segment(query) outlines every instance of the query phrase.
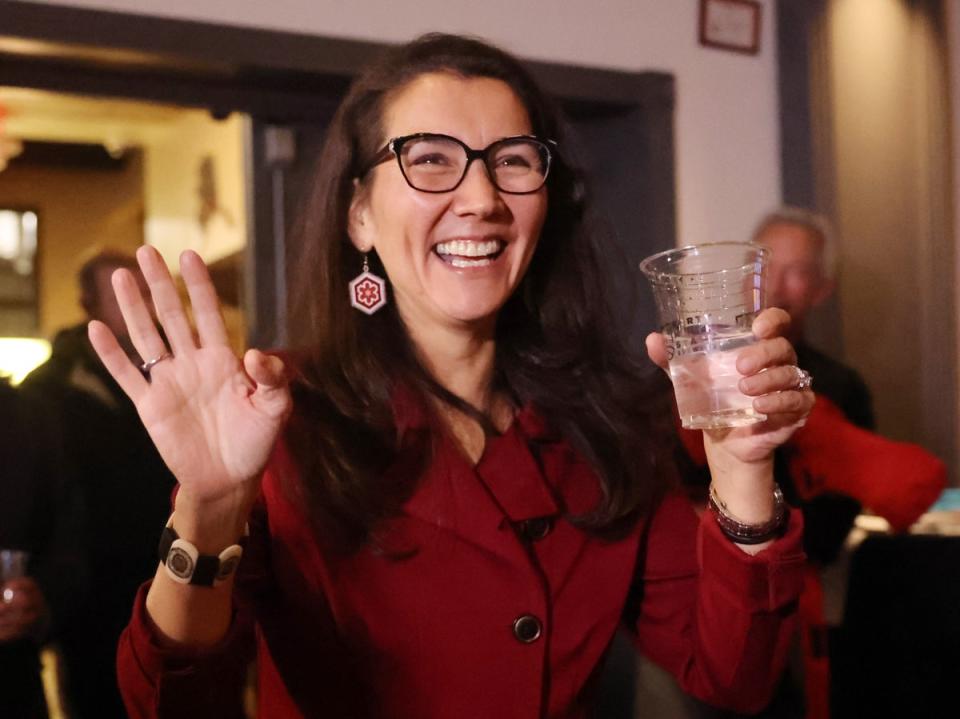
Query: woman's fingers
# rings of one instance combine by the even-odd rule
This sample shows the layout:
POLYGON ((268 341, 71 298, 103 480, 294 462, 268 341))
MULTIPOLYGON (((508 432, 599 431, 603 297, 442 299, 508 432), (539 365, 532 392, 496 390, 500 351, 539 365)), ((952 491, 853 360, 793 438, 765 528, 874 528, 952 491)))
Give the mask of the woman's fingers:
POLYGON ((186 251, 180 255, 180 269, 191 301, 194 319, 202 346, 227 346, 229 341, 220 310, 220 305, 206 265, 196 252, 186 251))
POLYGON ((645 342, 647 351, 650 358, 653 362, 665 370, 667 369, 669 357, 669 353, 664 335, 658 332, 654 332, 647 335, 645 342))
POLYGON ((809 413, 815 402, 815 395, 811 390, 795 391, 777 392, 756 397, 753 402, 754 408, 759 412, 769 415, 787 414, 802 417, 809 413))
POLYGON ((782 337, 775 337, 771 339, 765 339, 743 349, 737 358, 736 368, 739 373, 745 376, 751 375, 763 369, 780 365, 793 365, 797 362, 796 354, 791 344, 782 337))
POLYGON ((739 383, 740 392, 752 396, 756 396, 771 393, 798 389, 800 377, 798 368, 794 365, 782 365, 765 369, 756 374, 742 378, 739 383))
POLYGON ((781 336, 785 334, 791 323, 790 315, 782 309, 773 307, 765 309, 760 312, 753 321, 751 329, 754 335, 757 339, 766 339, 781 336))
POLYGON ((256 349, 251 349, 244 354, 244 367, 248 374, 260 387, 269 388, 285 387, 288 382, 285 363, 275 355, 270 355, 256 349))
POLYGON ((256 389, 250 400, 261 410, 273 417, 284 416, 290 409, 291 401, 288 387, 289 379, 285 365, 279 357, 268 355, 255 349, 251 349, 246 352, 243 358, 244 369, 251 380, 256 383, 256 389))
POLYGON ((757 411, 774 417, 779 416, 785 424, 791 424, 808 413, 815 402, 814 393, 808 389, 799 390, 802 375, 796 365, 797 357, 794 348, 783 336, 790 324, 789 314, 778 308, 770 308, 761 312, 753 322, 752 330, 758 342, 742 350, 737 359, 736 368, 744 376, 739 383, 740 390, 745 394, 755 397, 753 404, 757 411))
POLYGON ((114 271, 111 278, 114 291, 132 343, 143 361, 158 357, 168 350, 159 333, 149 310, 141 293, 140 287, 130 270, 122 268, 114 271))
POLYGON ((163 329, 174 355, 182 355, 196 348, 191 328, 168 267, 155 248, 148 246, 142 246, 137 251, 137 259, 144 277, 149 287, 157 317, 163 329))
POLYGON ((88 336, 97 354, 110 374, 125 392, 135 404, 149 386, 147 381, 137 367, 133 364, 119 344, 110 329, 102 322, 95 320, 88 323, 88 336))

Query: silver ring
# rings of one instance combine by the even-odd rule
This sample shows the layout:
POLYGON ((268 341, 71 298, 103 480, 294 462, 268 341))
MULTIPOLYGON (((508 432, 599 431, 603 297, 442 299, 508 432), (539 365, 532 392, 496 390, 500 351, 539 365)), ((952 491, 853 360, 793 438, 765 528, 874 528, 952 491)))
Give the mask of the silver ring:
POLYGON ((141 372, 146 375, 149 374, 153 367, 160 362, 166 359, 172 358, 173 354, 165 350, 162 354, 143 363, 140 367, 141 372))
POLYGON ((797 391, 804 391, 812 388, 813 380, 811 374, 799 367, 794 366, 797 372, 797 382, 796 387, 797 391))

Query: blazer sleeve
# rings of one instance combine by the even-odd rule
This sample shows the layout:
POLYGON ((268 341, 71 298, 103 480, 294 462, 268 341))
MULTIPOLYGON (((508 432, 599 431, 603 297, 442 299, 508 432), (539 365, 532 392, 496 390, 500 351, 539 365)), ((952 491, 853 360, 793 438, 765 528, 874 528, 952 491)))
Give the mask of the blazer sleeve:
POLYGON ((254 621, 257 598, 264 586, 269 586, 268 549, 265 514, 259 505, 249 521, 250 530, 235 583, 233 602, 233 619, 228 633, 218 645, 200 651, 173 648, 163 643, 146 610, 145 603, 149 582, 141 587, 136 598, 131 620, 120 638, 117 657, 118 680, 125 705, 131 719, 244 719, 243 692, 250 664, 255 654, 254 621))
POLYGON ((634 608, 636 639, 638 650, 673 674, 685 691, 709 703, 750 714, 766 706, 785 665, 795 625, 797 607, 803 580, 804 555, 801 548, 802 513, 792 510, 785 535, 757 555, 749 556, 724 536, 709 511, 698 518, 687 499, 678 494, 667 497, 651 520, 639 558, 635 583, 637 602, 634 608))

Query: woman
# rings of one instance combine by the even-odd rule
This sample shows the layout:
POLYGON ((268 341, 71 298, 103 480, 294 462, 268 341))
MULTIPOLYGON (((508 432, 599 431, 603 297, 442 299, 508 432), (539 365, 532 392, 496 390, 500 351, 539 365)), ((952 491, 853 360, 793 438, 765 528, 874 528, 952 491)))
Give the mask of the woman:
MULTIPOLYGON (((194 308, 196 342, 161 258, 149 247, 137 253, 170 347, 165 346, 128 272, 117 271, 114 287, 144 367, 131 365, 102 325, 91 322, 90 337, 104 362, 131 397, 180 486, 158 573, 138 601, 119 653, 121 680, 131 716, 225 716, 256 644, 262 717, 395 717, 586 716, 597 668, 621 618, 631 622, 642 650, 677 674, 686 688, 712 701, 750 709, 763 702, 782 662, 800 573, 799 518, 776 521, 770 456, 809 412, 813 395, 797 390, 793 350, 779 335, 788 318, 774 309, 759 316, 753 330, 763 340, 739 359, 744 388, 771 418, 765 424, 706 438, 713 482, 729 513, 759 530, 749 546, 732 543, 710 514, 699 520, 686 502, 670 492, 672 432, 669 410, 619 340, 606 312, 598 249, 586 227, 580 179, 566 160, 557 114, 514 59, 482 43, 452 36, 428 36, 391 52, 357 80, 330 127, 303 239, 304 296, 296 303, 307 318, 306 354, 293 367, 253 349, 240 361, 230 353, 211 283, 199 257, 184 252, 180 266, 194 308), (240 572, 230 572, 245 536, 240 572)), ((650 355, 665 366, 663 340, 648 338, 650 355)))

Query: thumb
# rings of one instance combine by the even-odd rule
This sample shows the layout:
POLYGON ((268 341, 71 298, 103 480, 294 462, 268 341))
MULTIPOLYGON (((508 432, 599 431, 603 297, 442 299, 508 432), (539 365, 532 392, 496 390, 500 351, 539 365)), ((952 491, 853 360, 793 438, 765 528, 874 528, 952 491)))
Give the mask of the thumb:
POLYGON ((669 357, 669 352, 664 335, 658 332, 654 332, 647 335, 645 342, 647 351, 650 358, 653 362, 666 371, 669 357))
POLYGON ((255 349, 250 349, 244 354, 243 361, 244 369, 250 378, 255 384, 255 389, 251 399, 255 406, 273 416, 283 416, 289 412, 291 401, 289 387, 289 379, 285 363, 278 356, 270 355, 255 349))

